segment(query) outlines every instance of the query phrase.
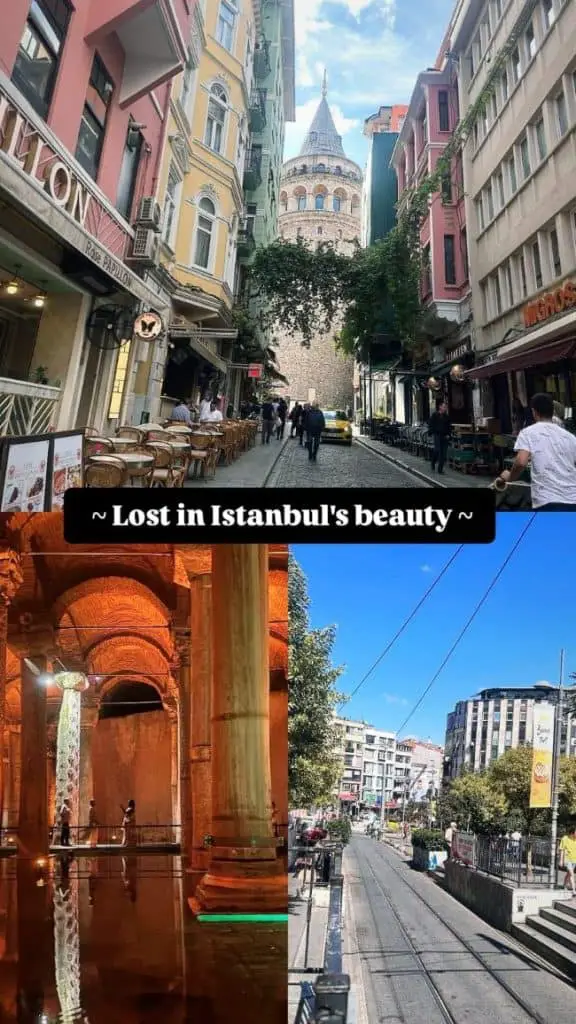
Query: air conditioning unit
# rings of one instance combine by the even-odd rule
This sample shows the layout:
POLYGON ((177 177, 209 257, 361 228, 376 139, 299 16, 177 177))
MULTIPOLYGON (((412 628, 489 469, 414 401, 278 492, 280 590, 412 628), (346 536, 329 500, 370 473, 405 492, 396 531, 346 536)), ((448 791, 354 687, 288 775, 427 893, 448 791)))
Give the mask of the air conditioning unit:
POLYGON ((159 240, 154 230, 142 226, 138 226, 135 231, 131 255, 127 258, 127 262, 132 263, 137 263, 143 265, 153 265, 157 264, 158 260, 159 240))
POLYGON ((162 212, 159 204, 154 197, 143 197, 140 201, 138 210, 138 214, 135 222, 138 226, 147 227, 159 232, 161 227, 162 212))

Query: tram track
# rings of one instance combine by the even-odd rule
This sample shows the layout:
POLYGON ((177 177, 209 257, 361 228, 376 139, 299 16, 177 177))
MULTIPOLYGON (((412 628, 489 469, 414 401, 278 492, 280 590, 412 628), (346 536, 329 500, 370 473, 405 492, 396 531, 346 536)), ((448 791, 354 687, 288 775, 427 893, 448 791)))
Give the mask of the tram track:
MULTIPOLYGON (((523 1024, 550 1024, 550 1017, 545 1017, 532 1007, 471 944, 459 931, 446 921, 436 909, 377 848, 372 853, 379 852, 379 858, 408 891, 461 947, 463 951, 480 967, 484 975, 497 985, 503 996, 501 1008, 502 1020, 511 1020, 523 1024), (516 1008, 512 1018, 512 1007, 516 1008)), ((356 855, 361 875, 367 871, 374 886, 378 889, 388 908, 407 948, 406 952, 412 957, 417 968, 417 976, 422 979, 433 1001, 442 1024, 461 1024, 469 1017, 468 1013, 457 1014, 451 1007, 435 977, 439 972, 438 968, 430 967, 426 962, 424 952, 418 948, 406 925, 391 891, 381 880, 367 855, 357 851, 356 855)), ((399 1022, 406 1024, 415 1018, 405 1016, 399 995, 395 988, 392 970, 389 977, 390 988, 396 1007, 396 1015, 399 1022)), ((385 961, 387 955, 381 937, 382 924, 378 920, 372 901, 368 899, 369 912, 382 950, 382 956, 385 961)))

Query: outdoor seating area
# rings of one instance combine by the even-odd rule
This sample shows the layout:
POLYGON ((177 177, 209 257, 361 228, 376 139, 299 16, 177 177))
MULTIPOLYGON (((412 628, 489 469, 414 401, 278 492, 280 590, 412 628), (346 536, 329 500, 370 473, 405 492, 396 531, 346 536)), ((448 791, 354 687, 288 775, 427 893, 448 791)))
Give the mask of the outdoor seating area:
MULTIPOLYGON (((447 466, 461 473, 495 476, 504 469, 509 469, 514 459, 515 435, 494 435, 487 431, 475 428, 471 425, 461 425, 455 424, 447 453, 447 466)), ((432 455, 433 441, 426 424, 416 426, 384 422, 374 426, 374 437, 386 444, 420 457, 429 462, 432 455)), ((525 482, 529 482, 530 477, 528 469, 521 478, 525 482)))
POLYGON ((102 436, 94 429, 86 428, 84 447, 84 486, 89 487, 183 487, 187 481, 198 482, 214 478, 220 466, 228 466, 255 445, 258 423, 252 420, 224 420, 220 422, 187 424, 174 421, 119 427, 114 437, 102 436))

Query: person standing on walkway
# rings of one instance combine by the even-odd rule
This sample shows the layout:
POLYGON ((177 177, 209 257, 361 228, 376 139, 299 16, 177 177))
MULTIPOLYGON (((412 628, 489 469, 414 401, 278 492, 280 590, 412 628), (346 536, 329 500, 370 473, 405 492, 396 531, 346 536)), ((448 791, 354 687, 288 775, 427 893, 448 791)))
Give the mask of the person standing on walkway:
POLYGON ((302 407, 299 402, 298 401, 290 412, 288 418, 290 420, 291 426, 290 437, 292 438, 298 433, 299 423, 302 412, 302 407))
POLYGON ((60 810, 61 842, 61 846, 66 847, 70 847, 71 808, 69 799, 65 799, 60 810))
POLYGON ((309 456, 309 461, 316 462, 319 445, 322 432, 325 426, 325 420, 324 415, 317 402, 314 402, 308 413, 306 420, 306 426, 307 444, 309 456))
POLYGON ((212 395, 207 391, 203 396, 200 403, 199 416, 200 422, 204 422, 209 420, 210 413, 212 401, 212 395))
POLYGON ((576 826, 572 826, 570 833, 564 836, 560 843, 560 868, 566 871, 564 887, 571 889, 573 898, 576 898, 575 870, 576 866, 576 826))
POLYGON ((274 427, 275 417, 273 406, 273 404, 268 400, 263 403, 261 412, 262 418, 262 444, 269 444, 274 427))
POLYGON ((306 426, 308 415, 310 411, 310 406, 307 402, 303 407, 300 416, 298 424, 298 430, 299 446, 303 446, 304 442, 304 435, 306 430, 306 426))
POLYGON ((278 407, 278 416, 277 439, 282 440, 284 436, 287 413, 287 408, 285 400, 281 397, 278 407))
POLYGON ((448 848, 448 858, 452 859, 453 842, 457 831, 457 822, 451 822, 449 827, 446 829, 444 838, 446 844, 448 848))
POLYGON ((86 845, 97 846, 97 836, 98 824, 96 814, 96 804, 94 799, 91 799, 89 805, 88 824, 84 839, 86 845))
POLYGON ((541 511, 576 511, 576 439, 572 433, 554 422, 554 401, 548 394, 535 394, 530 403, 535 423, 520 431, 515 444, 516 457, 510 470, 503 471, 497 480, 507 483, 517 480, 530 463, 532 508, 541 511))
POLYGON ((431 465, 432 471, 435 471, 437 464, 439 475, 443 473, 451 430, 452 429, 447 404, 444 400, 438 403, 436 412, 432 414, 428 425, 429 433, 432 437, 433 441, 433 448, 431 460, 431 465))
POLYGON ((123 814, 122 827, 123 831, 122 846, 131 846, 135 845, 135 801, 131 798, 125 808, 121 807, 123 814))

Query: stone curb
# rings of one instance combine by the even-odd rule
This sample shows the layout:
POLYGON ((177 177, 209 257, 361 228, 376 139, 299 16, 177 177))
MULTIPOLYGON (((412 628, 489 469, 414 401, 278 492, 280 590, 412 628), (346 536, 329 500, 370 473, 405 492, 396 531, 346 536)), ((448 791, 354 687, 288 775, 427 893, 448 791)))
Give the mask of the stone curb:
POLYGON ((410 475, 412 475, 433 487, 440 489, 451 489, 449 485, 440 482, 436 479, 417 469, 414 469, 398 459, 383 451, 374 447, 363 438, 356 437, 354 441, 367 450, 388 461, 410 475))

